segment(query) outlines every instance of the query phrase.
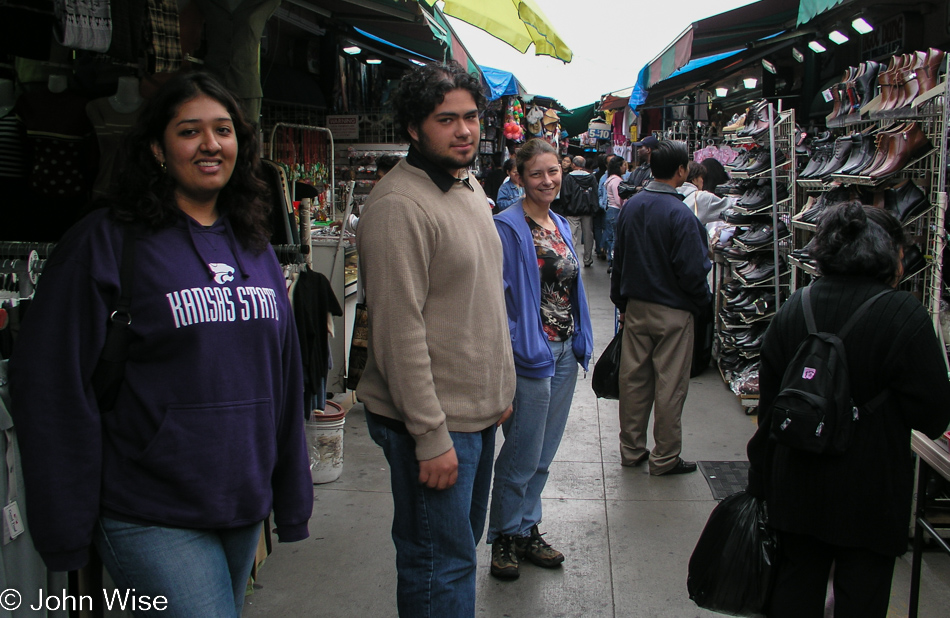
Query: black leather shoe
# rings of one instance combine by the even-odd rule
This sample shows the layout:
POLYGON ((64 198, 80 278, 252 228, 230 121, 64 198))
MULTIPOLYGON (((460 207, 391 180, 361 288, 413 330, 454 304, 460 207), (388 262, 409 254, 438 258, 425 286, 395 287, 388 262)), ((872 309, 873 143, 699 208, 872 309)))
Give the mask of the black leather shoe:
POLYGON ((680 458, 674 467, 662 473, 654 474, 657 476, 674 475, 691 473, 697 471, 697 463, 686 461, 680 458))
POLYGON ((914 184, 913 180, 908 180, 903 184, 884 191, 884 208, 893 214, 903 223, 915 216, 928 210, 931 205, 924 191, 914 184))

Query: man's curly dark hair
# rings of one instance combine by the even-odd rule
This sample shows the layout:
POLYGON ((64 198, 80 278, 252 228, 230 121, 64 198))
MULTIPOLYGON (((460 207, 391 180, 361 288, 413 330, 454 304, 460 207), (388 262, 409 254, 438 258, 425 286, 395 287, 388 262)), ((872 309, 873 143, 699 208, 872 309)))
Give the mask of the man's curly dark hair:
POLYGON ((396 123, 405 138, 410 139, 408 128, 413 125, 418 126, 443 102, 446 94, 457 89, 463 89, 471 94, 480 113, 485 109, 487 103, 479 78, 470 74, 455 60, 445 63, 432 63, 418 67, 405 74, 397 86, 391 99, 395 112, 396 123))
POLYGON ((124 168, 120 175, 116 192, 110 200, 110 213, 115 220, 127 223, 140 223, 153 230, 171 226, 180 215, 175 195, 175 183, 169 174, 163 172, 151 148, 153 142, 163 145, 166 127, 184 103, 204 94, 225 106, 233 123, 238 146, 238 153, 230 180, 218 195, 217 208, 220 216, 227 216, 236 238, 247 249, 259 252, 265 249, 270 239, 268 187, 262 178, 257 132, 246 120, 240 106, 232 94, 211 75, 200 72, 191 72, 178 75, 167 82, 146 105, 126 139, 124 146, 124 168))

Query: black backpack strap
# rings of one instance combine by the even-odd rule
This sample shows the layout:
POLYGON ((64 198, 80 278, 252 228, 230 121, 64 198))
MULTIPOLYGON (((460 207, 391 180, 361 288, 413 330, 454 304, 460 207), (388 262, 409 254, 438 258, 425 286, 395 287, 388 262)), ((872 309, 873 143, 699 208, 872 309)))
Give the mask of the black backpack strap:
MULTIPOLYGON (((856 311, 851 316, 837 334, 838 337, 842 342, 864 312, 879 298, 892 292, 892 289, 886 289, 873 296, 860 305, 856 311)), ((812 287, 809 285, 803 289, 801 298, 807 330, 810 334, 814 334, 818 332, 815 320, 814 313, 810 297, 812 287)))
POLYGON ((120 283, 120 296, 115 307, 108 320, 106 337, 100 357, 91 379, 93 388, 101 411, 105 412, 113 409, 121 384, 124 379, 125 366, 131 341, 130 325, 132 318, 130 313, 138 229, 130 227, 123 227, 123 248, 119 273, 120 283))
POLYGON ((807 330, 809 334, 815 334, 818 332, 816 326, 812 304, 810 300, 811 289, 812 291, 811 285, 804 287, 801 298, 807 330))
POLYGON ((843 341, 853 327, 864 312, 868 310, 873 303, 879 298, 894 291, 891 289, 886 289, 873 296, 860 305, 840 330, 838 334, 839 339, 843 341))

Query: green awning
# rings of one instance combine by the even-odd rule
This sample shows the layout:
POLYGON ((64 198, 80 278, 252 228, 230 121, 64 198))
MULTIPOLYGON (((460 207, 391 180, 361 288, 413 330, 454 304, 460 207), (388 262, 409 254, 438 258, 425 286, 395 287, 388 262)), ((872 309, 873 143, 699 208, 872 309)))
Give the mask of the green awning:
POLYGON ((560 121, 562 130, 567 132, 569 138, 585 133, 588 129, 588 124, 596 115, 596 110, 598 102, 583 106, 570 110, 570 114, 560 114, 560 121))
POLYGON ((815 17, 843 3, 852 0, 800 0, 797 24, 799 26, 811 20, 815 17))

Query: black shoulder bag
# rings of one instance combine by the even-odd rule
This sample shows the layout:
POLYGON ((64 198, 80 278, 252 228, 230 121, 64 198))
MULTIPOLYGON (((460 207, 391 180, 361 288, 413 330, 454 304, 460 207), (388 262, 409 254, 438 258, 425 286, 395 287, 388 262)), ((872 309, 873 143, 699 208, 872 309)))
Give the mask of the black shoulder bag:
POLYGON ((92 384, 101 413, 113 410, 124 375, 132 334, 130 328, 132 317, 130 310, 131 306, 131 294, 137 238, 134 229, 126 227, 124 231, 124 238, 120 269, 120 296, 115 308, 110 315, 104 347, 92 376, 92 384))

